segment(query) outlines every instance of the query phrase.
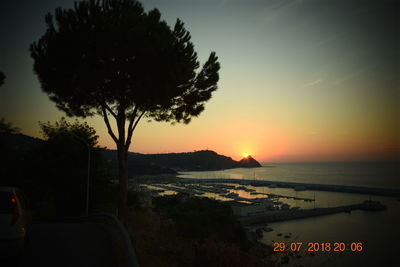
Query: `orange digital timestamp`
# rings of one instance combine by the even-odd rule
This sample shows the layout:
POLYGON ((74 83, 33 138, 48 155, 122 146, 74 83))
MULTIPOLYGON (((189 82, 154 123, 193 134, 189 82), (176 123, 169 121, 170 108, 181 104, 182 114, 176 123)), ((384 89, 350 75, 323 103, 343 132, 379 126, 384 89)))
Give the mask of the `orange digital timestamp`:
POLYGON ((343 252, 347 251, 352 252, 359 252, 363 251, 363 242, 348 242, 350 243, 344 242, 310 242, 306 243, 300 242, 288 242, 290 243, 282 242, 275 242, 273 245, 273 251, 278 252, 290 251, 293 252, 305 251, 310 252, 343 252))

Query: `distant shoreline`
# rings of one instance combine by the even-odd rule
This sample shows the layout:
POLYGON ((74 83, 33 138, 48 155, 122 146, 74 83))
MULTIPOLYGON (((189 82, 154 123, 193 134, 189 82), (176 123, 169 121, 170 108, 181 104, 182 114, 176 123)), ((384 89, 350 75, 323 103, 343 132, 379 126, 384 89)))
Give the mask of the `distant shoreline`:
POLYGON ((272 181, 260 180, 238 179, 214 178, 178 178, 180 182, 187 183, 238 183, 246 185, 261 186, 269 186, 275 188, 287 188, 300 189, 302 191, 309 190, 322 191, 339 192, 354 193, 374 195, 389 196, 400 197, 400 189, 379 188, 356 186, 339 185, 325 184, 316 184, 306 183, 292 182, 272 181))

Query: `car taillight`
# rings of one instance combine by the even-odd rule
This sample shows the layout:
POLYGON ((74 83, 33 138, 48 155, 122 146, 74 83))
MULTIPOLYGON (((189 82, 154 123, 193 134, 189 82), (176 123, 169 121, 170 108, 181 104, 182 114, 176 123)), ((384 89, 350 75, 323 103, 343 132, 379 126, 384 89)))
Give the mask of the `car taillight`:
POLYGON ((11 225, 14 225, 17 221, 19 217, 19 213, 16 199, 13 197, 12 199, 11 197, 11 202, 13 206, 13 213, 11 221, 11 225))

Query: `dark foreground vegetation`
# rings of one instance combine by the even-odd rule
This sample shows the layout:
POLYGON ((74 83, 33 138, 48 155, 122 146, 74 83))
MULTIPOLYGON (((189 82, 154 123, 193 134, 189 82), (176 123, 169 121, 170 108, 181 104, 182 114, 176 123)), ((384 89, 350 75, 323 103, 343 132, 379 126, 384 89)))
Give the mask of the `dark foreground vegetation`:
POLYGON ((234 217, 229 207, 217 201, 205 198, 196 198, 183 195, 157 197, 153 201, 154 211, 150 212, 142 209, 130 208, 130 222, 128 230, 134 238, 134 243, 141 266, 270 266, 274 266, 272 262, 262 258, 269 253, 268 247, 249 241, 245 230, 234 217))
POLYGON ((35 217, 40 218, 80 215, 84 214, 86 206, 86 197, 88 170, 88 145, 90 149, 90 182, 89 207, 91 211, 96 210, 97 206, 108 199, 107 195, 112 195, 109 179, 109 174, 101 154, 102 148, 97 145, 97 136, 94 129, 85 123, 78 122, 68 123, 64 118, 54 124, 48 123, 41 123, 43 139, 32 138, 18 133, 17 128, 14 128, 3 121, 3 129, 0 133, 0 186, 15 186, 21 188, 29 198, 32 208, 36 210, 35 217))

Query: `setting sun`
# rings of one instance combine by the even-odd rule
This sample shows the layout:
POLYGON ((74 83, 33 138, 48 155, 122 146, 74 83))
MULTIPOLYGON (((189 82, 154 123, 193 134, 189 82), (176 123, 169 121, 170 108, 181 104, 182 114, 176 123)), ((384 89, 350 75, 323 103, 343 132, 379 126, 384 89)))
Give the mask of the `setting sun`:
POLYGON ((250 157, 248 156, 250 155, 246 154, 241 155, 244 157, 242 158, 245 158, 250 157))

